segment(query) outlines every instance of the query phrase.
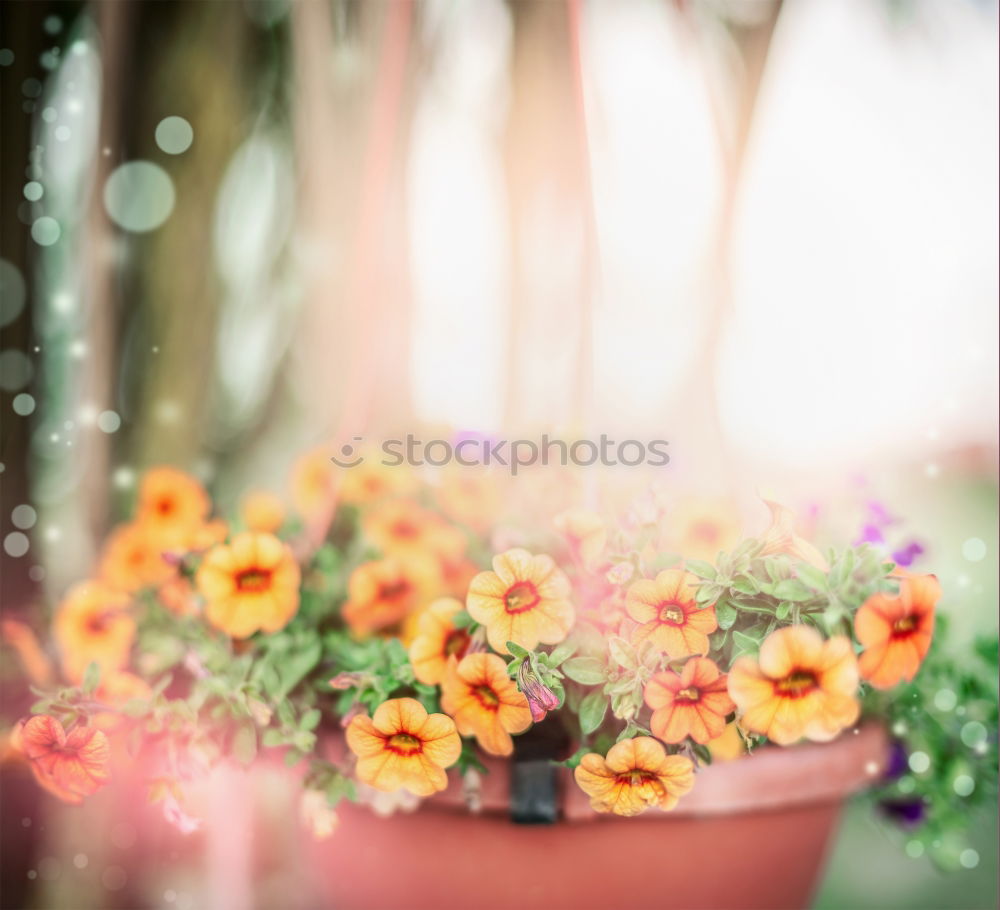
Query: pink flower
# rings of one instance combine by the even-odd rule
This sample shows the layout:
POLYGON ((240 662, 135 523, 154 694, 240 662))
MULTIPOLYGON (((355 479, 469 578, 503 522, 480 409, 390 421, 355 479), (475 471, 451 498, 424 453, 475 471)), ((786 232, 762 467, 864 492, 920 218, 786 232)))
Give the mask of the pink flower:
POLYGON ((518 671, 518 687, 527 700, 533 722, 538 723, 545 717, 548 712, 559 707, 559 699, 555 692, 543 683, 532 669, 528 660, 523 660, 518 671))

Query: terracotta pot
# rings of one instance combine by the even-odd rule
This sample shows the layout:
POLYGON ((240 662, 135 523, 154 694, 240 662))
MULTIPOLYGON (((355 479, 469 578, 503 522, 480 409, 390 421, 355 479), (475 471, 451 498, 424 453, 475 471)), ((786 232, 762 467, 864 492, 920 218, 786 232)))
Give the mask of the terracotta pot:
POLYGON ((562 820, 553 825, 517 825, 507 818, 509 765, 498 761, 483 780, 483 811, 472 815, 464 805, 458 776, 445 792, 423 803, 418 811, 380 818, 364 807, 341 803, 341 826, 331 840, 315 845, 312 868, 321 870, 320 887, 336 910, 411 910, 569 908, 725 908, 795 908, 808 906, 843 800, 883 773, 888 752, 886 735, 880 726, 866 726, 831 743, 762 749, 749 758, 712 765, 699 773, 694 788, 671 813, 649 812, 631 819, 595 814, 566 771, 561 770, 562 820))

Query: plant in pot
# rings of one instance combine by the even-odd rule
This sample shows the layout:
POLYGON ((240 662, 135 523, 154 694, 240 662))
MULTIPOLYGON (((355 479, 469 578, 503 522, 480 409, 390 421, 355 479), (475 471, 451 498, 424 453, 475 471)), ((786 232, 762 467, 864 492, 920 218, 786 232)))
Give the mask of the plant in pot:
MULTIPOLYGON (((635 498, 615 518, 571 508, 574 480, 526 479, 527 498, 517 501, 496 475, 446 472, 434 485, 371 460, 335 475, 322 452, 303 457, 292 475, 294 515, 271 494, 251 494, 230 523, 212 515, 210 499, 196 480, 170 467, 149 471, 140 485, 134 518, 111 534, 94 578, 71 588, 54 615, 53 636, 65 687, 48 689, 12 732, 12 743, 43 788, 74 803, 107 784, 117 761, 142 769, 167 818, 186 831, 200 825, 185 802, 185 785, 215 763, 267 761, 277 754, 302 778, 301 816, 317 839, 321 887, 337 907, 583 906, 788 907, 807 904, 841 805, 851 792, 870 787, 885 814, 930 831, 936 843, 996 781, 996 640, 978 645, 979 661, 951 662, 940 650, 939 584, 934 577, 899 567, 869 542, 822 553, 799 534, 791 511, 770 502, 771 523, 758 537, 739 540, 724 509, 664 512, 654 497, 635 498), (963 714, 948 714, 934 694, 946 689, 962 699, 963 714), (982 785, 957 786, 956 767, 982 785)), ((37 682, 51 675, 46 653, 26 626, 8 621, 3 632, 37 682)))

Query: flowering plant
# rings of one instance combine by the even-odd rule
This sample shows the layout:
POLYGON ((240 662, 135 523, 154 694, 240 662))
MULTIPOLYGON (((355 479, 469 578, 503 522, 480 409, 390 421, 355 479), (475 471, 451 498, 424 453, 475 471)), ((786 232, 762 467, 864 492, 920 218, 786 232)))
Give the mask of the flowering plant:
MULTIPOLYGON (((738 540, 729 515, 716 509, 679 522, 683 507, 665 516, 652 500, 642 500, 613 523, 590 511, 564 509, 531 532, 504 523, 509 496, 489 474, 445 474, 439 484, 419 486, 406 470, 367 463, 337 474, 321 451, 301 459, 292 477, 293 513, 271 494, 253 493, 230 523, 213 516, 209 496, 195 479, 172 468, 153 469, 141 481, 134 519, 111 533, 94 578, 71 588, 57 609, 52 628, 63 687, 52 687, 53 665, 27 625, 5 621, 4 640, 17 651, 41 698, 11 732, 12 743, 42 786, 64 801, 78 802, 109 782, 116 754, 134 756, 149 778, 150 796, 185 831, 200 824, 185 805, 185 783, 226 757, 248 764, 270 749, 303 771, 302 816, 319 837, 333 833, 339 799, 425 798, 448 787, 451 767, 473 784, 484 756, 511 756, 518 736, 543 723, 561 734, 551 759, 569 768, 595 811, 623 815, 671 809, 693 788, 701 766, 804 740, 827 742, 870 716, 882 719, 895 739, 893 766, 874 792, 886 812, 910 824, 924 820, 930 843, 939 843, 974 800, 991 800, 996 764, 996 639, 976 645, 983 666, 953 663, 939 648, 941 588, 935 577, 898 568, 869 541, 823 554, 797 531, 792 511, 770 502, 771 524, 759 537, 738 540), (347 748, 334 756, 321 733, 341 731, 347 748)), ((529 497, 541 512, 549 505, 538 488, 529 497)))

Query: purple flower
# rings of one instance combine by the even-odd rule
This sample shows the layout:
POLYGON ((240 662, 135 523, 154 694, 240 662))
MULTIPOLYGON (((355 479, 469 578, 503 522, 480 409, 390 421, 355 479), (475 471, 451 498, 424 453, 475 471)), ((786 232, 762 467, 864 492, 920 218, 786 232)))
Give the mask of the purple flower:
POLYGON ((889 818, 902 827, 911 828, 918 826, 925 818, 926 811, 923 802, 919 799, 910 799, 906 800, 883 800, 880 804, 881 811, 889 818))
POLYGON ((864 543, 879 544, 884 543, 884 537, 879 527, 870 523, 863 526, 858 537, 854 542, 856 546, 864 543))
POLYGON ((924 548, 918 541, 911 541, 901 549, 892 554, 892 558, 898 565, 906 567, 911 565, 917 558, 925 552, 924 548))
POLYGON ((902 776, 908 769, 908 754, 903 744, 899 740, 894 740, 891 744, 890 749, 890 753, 884 775, 884 779, 890 781, 895 780, 902 776))

